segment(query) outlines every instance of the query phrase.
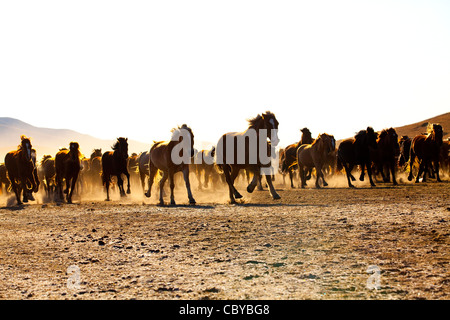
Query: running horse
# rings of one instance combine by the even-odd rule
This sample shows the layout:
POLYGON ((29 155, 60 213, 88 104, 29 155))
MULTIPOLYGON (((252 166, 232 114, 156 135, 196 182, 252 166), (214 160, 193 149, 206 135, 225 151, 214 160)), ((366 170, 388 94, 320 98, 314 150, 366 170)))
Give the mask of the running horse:
POLYGON ((272 182, 270 169, 272 157, 275 153, 273 149, 278 145, 279 141, 277 134, 278 126, 278 121, 273 113, 268 111, 265 113, 259 114, 255 117, 248 120, 249 126, 244 132, 233 132, 222 135, 218 142, 216 149, 216 163, 223 172, 229 188, 229 197, 232 204, 236 203, 236 199, 242 198, 242 195, 238 192, 234 186, 234 182, 241 169, 245 169, 253 173, 253 178, 247 188, 247 192, 252 193, 254 190, 261 176, 261 171, 266 170, 264 173, 270 193, 273 199, 278 199, 282 198, 276 192, 272 182), (268 151, 271 151, 269 158, 267 155, 268 151), (270 146, 268 139, 272 140, 270 146))
POLYGON ((34 173, 35 166, 32 155, 32 148, 30 139, 23 135, 21 137, 21 143, 17 150, 8 152, 5 157, 5 165, 12 189, 15 194, 18 205, 22 205, 22 201, 20 200, 21 192, 23 195, 23 202, 28 202, 29 198, 29 195, 32 191, 37 189, 37 185, 34 173), (31 183, 31 188, 28 187, 31 183))
POLYGON ((416 156, 419 161, 419 171, 414 182, 418 183, 423 172, 423 182, 426 182, 426 174, 430 166, 431 169, 434 162, 434 171, 437 181, 441 182, 439 175, 439 157, 440 151, 443 141, 443 130, 441 125, 437 124, 432 124, 430 123, 427 128, 428 134, 424 135, 424 134, 415 136, 411 142, 410 153, 410 171, 408 177, 409 182, 413 179, 413 173, 412 169, 416 156))
POLYGON ((364 181, 364 171, 366 167, 371 186, 376 186, 372 178, 370 149, 377 149, 377 136, 372 127, 367 127, 367 129, 359 131, 354 138, 345 139, 339 144, 337 155, 337 169, 339 172, 343 168, 345 169, 348 183, 348 186, 352 188, 354 187, 351 182, 356 180, 351 173, 355 165, 360 165, 361 169, 360 181, 364 181))
POLYGON ((68 204, 72 203, 72 197, 76 184, 81 168, 81 163, 80 158, 81 154, 79 150, 79 146, 78 142, 70 142, 69 149, 65 148, 61 149, 55 156, 55 172, 56 188, 57 194, 60 200, 64 199, 63 198, 63 182, 65 179, 65 187, 64 192, 66 195, 66 200, 68 204))
POLYGON ((128 138, 119 137, 115 143, 112 148, 115 151, 108 151, 104 153, 101 160, 102 166, 102 181, 106 188, 107 197, 105 201, 110 201, 109 192, 109 187, 111 183, 111 177, 116 175, 120 194, 121 198, 122 197, 126 196, 123 184, 122 174, 126 175, 127 181, 127 189, 126 193, 129 194, 131 193, 130 188, 130 176, 128 172, 127 166, 128 152, 128 138))
POLYGON ((400 148, 398 140, 398 136, 395 129, 391 127, 392 128, 387 129, 383 129, 379 135, 377 141, 377 149, 373 150, 373 162, 377 170, 381 175, 384 182, 390 182, 390 172, 392 175, 393 185, 398 185, 395 175, 396 171, 397 160, 399 156, 400 152, 400 148), (385 168, 387 168, 386 175, 385 174, 385 168))
POLYGON ((320 188, 319 179, 321 178, 323 182, 323 186, 328 186, 328 185, 324 177, 323 170, 328 163, 328 155, 334 151, 336 142, 334 136, 324 133, 317 137, 312 144, 301 144, 297 150, 297 164, 299 168, 301 182, 301 186, 303 189, 306 185, 307 176, 306 176, 308 169, 316 168, 316 180, 315 184, 316 188, 320 188))
POLYGON ((158 170, 162 171, 163 175, 159 183, 160 191, 160 198, 159 203, 162 207, 164 204, 164 183, 169 178, 170 190, 170 205, 175 205, 174 192, 175 183, 174 180, 174 174, 181 171, 183 175, 187 191, 190 205, 196 203, 191 191, 189 177, 189 165, 194 154, 194 135, 191 129, 185 124, 181 125, 183 126, 172 129, 172 136, 170 141, 164 141, 154 142, 150 149, 148 166, 149 172, 148 185, 148 189, 145 195, 150 198, 153 181, 158 170))
MULTIPOLYGON (((297 143, 289 145, 285 148, 283 153, 282 153, 280 158, 281 166, 281 170, 282 174, 286 174, 286 170, 289 174, 291 184, 291 188, 295 188, 293 182, 294 171, 297 166, 297 150, 301 145, 305 144, 309 144, 313 143, 313 139, 311 133, 309 129, 306 127, 300 130, 302 133, 301 140, 297 143)), ((311 174, 309 171, 309 178, 311 174)))

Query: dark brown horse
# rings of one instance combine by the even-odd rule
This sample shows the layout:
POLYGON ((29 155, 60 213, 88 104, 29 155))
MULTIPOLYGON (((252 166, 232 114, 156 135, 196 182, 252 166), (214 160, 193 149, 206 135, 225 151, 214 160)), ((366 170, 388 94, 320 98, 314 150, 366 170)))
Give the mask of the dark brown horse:
POLYGON ((175 184, 174 179, 174 174, 181 171, 183 175, 187 191, 190 204, 195 204, 196 202, 192 195, 189 178, 189 167, 191 159, 194 155, 194 135, 191 129, 185 123, 180 127, 172 129, 172 136, 170 141, 160 141, 153 144, 150 150, 149 160, 148 165, 149 169, 148 190, 145 194, 147 197, 151 197, 151 190, 154 178, 158 170, 162 171, 163 175, 160 181, 160 199, 159 204, 164 206, 164 190, 163 190, 165 181, 169 178, 170 190, 170 204, 175 206, 174 193, 175 184))
POLYGON ((8 178, 6 167, 3 162, 1 165, 0 163, 0 193, 3 193, 8 194, 10 191, 10 182, 8 178), (3 188, 4 186, 4 190, 3 192, 3 188))
POLYGON ((441 182, 439 175, 439 158, 440 150, 443 140, 443 133, 442 126, 438 124, 429 124, 427 129, 428 135, 418 135, 413 138, 410 150, 410 171, 408 177, 409 182, 413 179, 413 166, 416 156, 419 161, 419 171, 414 182, 418 183, 421 175, 423 173, 423 181, 426 182, 426 174, 428 173, 428 169, 434 164, 434 171, 437 181, 441 182))
POLYGON ((249 127, 243 132, 234 132, 225 134, 220 138, 216 148, 216 162, 222 170, 229 188, 230 203, 236 203, 236 198, 242 198, 242 195, 238 192, 234 186, 234 182, 241 169, 249 170, 253 174, 253 178, 247 188, 247 192, 251 193, 254 191, 263 170, 273 199, 280 199, 272 183, 270 168, 272 164, 272 156, 276 154, 273 150, 279 142, 277 134, 278 126, 278 122, 274 114, 268 111, 249 120, 249 127), (271 139, 271 147, 269 147, 269 141, 266 139, 271 139), (269 157, 267 154, 269 149, 271 151, 269 157))
POLYGON ((145 191, 145 183, 146 179, 149 175, 149 170, 148 166, 149 164, 150 154, 148 151, 144 151, 139 155, 138 162, 138 170, 142 188, 143 191, 145 191))
POLYGON ((324 178, 323 169, 328 163, 328 157, 335 149, 336 142, 334 136, 324 133, 317 137, 312 144, 301 144, 297 150, 297 164, 299 168, 302 189, 306 186, 306 174, 309 169, 315 168, 316 172, 316 180, 315 184, 316 188, 320 188, 319 179, 321 178, 323 182, 323 187, 328 185, 324 178))
POLYGON ((300 130, 302 133, 301 140, 297 143, 289 145, 285 148, 283 153, 280 158, 281 166, 281 170, 282 174, 289 173, 289 176, 291 184, 291 188, 294 188, 293 180, 294 174, 294 170, 297 169, 297 150, 301 145, 306 144, 312 144, 313 140, 311 133, 309 129, 306 127, 300 130))
POLYGON ((44 155, 41 161, 39 168, 39 174, 44 188, 45 194, 46 192, 47 196, 51 196, 56 190, 56 184, 55 177, 56 173, 55 164, 55 159, 50 155, 44 155))
POLYGON ((137 153, 132 153, 127 160, 127 168, 130 175, 130 178, 131 184, 137 184, 139 180, 139 157, 137 153))
POLYGON ((372 159, 376 169, 381 175, 384 182, 390 182, 390 174, 392 174, 393 185, 398 185, 395 175, 397 167, 397 160, 399 156, 400 152, 400 148, 398 140, 398 136, 395 129, 391 127, 392 128, 387 129, 383 129, 378 136, 377 143, 377 148, 373 150, 372 159))
POLYGON ((76 142, 70 142, 69 149, 65 148, 61 149, 55 156, 55 174, 57 194, 60 200, 64 199, 63 198, 63 184, 65 180, 65 187, 64 192, 66 195, 66 200, 68 203, 72 203, 72 197, 77 181, 81 166, 80 159, 81 154, 79 150, 79 144, 76 142))
POLYGON ((20 198, 22 192, 23 194, 23 202, 28 202, 30 192, 37 189, 34 172, 35 167, 32 156, 32 148, 30 139, 25 136, 21 136, 21 143, 16 151, 8 152, 5 157, 5 165, 13 192, 14 191, 18 205, 22 204, 20 198))
POLYGON ((130 176, 128 172, 127 166, 128 152, 128 138, 119 137, 116 142, 112 148, 115 151, 108 151, 103 154, 102 159, 102 179, 106 189, 107 196, 106 201, 110 201, 109 192, 109 187, 111 183, 111 177, 116 175, 120 194, 121 198, 122 197, 126 196, 123 184, 122 174, 126 175, 127 181, 127 189, 126 193, 129 194, 131 193, 130 188, 130 176))
POLYGON ((86 173, 86 177, 88 188, 92 191, 96 190, 100 190, 102 183, 102 148, 98 149, 93 149, 89 159, 88 170, 86 173))
POLYGON ((443 172, 449 175, 450 175, 450 140, 444 140, 442 146, 441 146, 439 162, 440 162, 440 168, 441 166, 443 172))
POLYGON ((349 187, 354 187, 350 181, 355 181, 355 179, 351 173, 355 165, 360 165, 361 170, 360 181, 364 181, 364 170, 367 169, 371 186, 376 186, 372 179, 370 149, 377 149, 377 135, 370 126, 366 130, 362 130, 352 138, 346 139, 341 142, 338 148, 337 157, 337 170, 340 171, 343 167, 346 172, 349 187))
POLYGON ((409 162, 410 150, 412 139, 410 138, 406 135, 403 135, 399 140, 400 154, 398 160, 398 164, 401 168, 402 167, 409 162))

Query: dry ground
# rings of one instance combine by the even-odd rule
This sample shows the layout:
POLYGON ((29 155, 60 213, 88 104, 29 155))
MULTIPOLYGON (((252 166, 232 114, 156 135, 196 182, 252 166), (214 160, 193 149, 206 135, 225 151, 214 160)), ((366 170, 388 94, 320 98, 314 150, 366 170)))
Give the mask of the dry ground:
POLYGON ((156 194, 149 200, 138 195, 106 202, 99 198, 84 197, 72 205, 38 201, 20 207, 7 205, 4 195, 0 200, 0 299, 285 299, 450 299, 450 182, 443 183, 429 182, 420 184, 402 183, 399 187, 378 183, 377 188, 368 188, 366 183, 360 183, 356 189, 348 189, 342 180, 320 190, 309 187, 303 190, 277 185, 282 200, 272 201, 267 191, 256 191, 250 195, 241 188, 245 201, 237 206, 228 204, 226 190, 194 192, 198 206, 188 206, 186 192, 181 186, 175 199, 181 204, 174 207, 156 207, 156 194), (369 266, 376 266, 380 272, 378 289, 373 289, 377 275, 367 272, 369 266), (76 283, 77 269, 80 281, 76 283))

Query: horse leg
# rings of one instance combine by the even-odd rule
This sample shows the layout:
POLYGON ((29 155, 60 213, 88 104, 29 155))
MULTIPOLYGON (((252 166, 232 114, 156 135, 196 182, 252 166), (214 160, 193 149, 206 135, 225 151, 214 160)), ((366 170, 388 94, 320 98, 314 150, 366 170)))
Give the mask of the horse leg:
POLYGON ((372 172, 371 168, 370 163, 366 163, 367 173, 369 177, 370 184, 373 188, 374 187, 376 186, 374 182, 373 181, 372 176, 372 172))
POLYGON ((351 171, 353 169, 353 165, 349 165, 349 167, 346 163, 342 163, 343 166, 345 170, 347 178, 348 184, 348 185, 350 188, 354 188, 353 184, 351 182, 352 180, 355 181, 355 178, 352 176, 351 171))
POLYGON ((168 174, 170 190, 170 205, 176 205, 174 198, 174 190, 175 186, 174 179, 174 173, 171 169, 168 174))
MULTIPOLYGON (((361 173, 359 179, 360 181, 364 181, 365 171, 365 163, 363 162, 360 167, 361 173)), ((369 167, 368 165, 367 168, 367 172, 369 168, 369 167)))
POLYGON ((11 185, 13 191, 16 197, 17 203, 17 205, 22 205, 22 201, 20 199, 20 191, 19 187, 16 182, 15 179, 15 177, 11 175, 10 177, 11 185))
POLYGON ((293 171, 292 169, 288 169, 290 181, 291 183, 291 188, 295 188, 295 187, 293 183, 293 171))
POLYGON ((235 180, 239 174, 240 170, 240 169, 236 167, 232 167, 231 170, 230 179, 231 177, 233 191, 234 197, 237 199, 239 199, 243 197, 237 190, 234 186, 234 184, 235 180))
POLYGON ((154 165, 153 166, 149 160, 149 172, 148 185, 148 189, 146 193, 145 194, 146 197, 150 197, 151 195, 151 191, 154 179, 155 176, 158 171, 158 170, 154 165))
POLYGON ((391 161, 389 165, 390 165, 390 169, 392 176, 393 185, 395 186, 399 184, 397 183, 396 179, 396 175, 395 177, 396 169, 395 160, 394 160, 392 161, 391 161))
POLYGON ((77 179, 77 175, 74 175, 72 178, 71 189, 70 187, 70 192, 67 196, 67 201, 70 205, 72 202, 72 196, 76 185, 77 179))
POLYGON ((303 165, 299 165, 298 168, 299 166, 299 172, 300 184, 301 188, 305 188, 306 184, 306 175, 303 165))
MULTIPOLYGON (((161 179, 159 184, 160 192, 160 200, 159 205, 164 206, 164 198, 163 200, 164 192, 164 184, 168 177, 168 173, 167 171, 163 171, 163 175, 161 179)), ((171 197, 172 199, 173 194, 172 192, 171 197)))
POLYGON ((226 164, 224 164, 223 167, 223 171, 225 178, 227 184, 229 188, 229 195, 231 204, 235 204, 236 202, 234 195, 234 190, 233 182, 231 178, 230 170, 231 170, 230 166, 226 164))
POLYGON ((185 183, 188 195, 189 203, 191 204, 195 204, 196 202, 194 198, 193 197, 190 186, 189 175, 189 167, 187 164, 182 170, 185 183))
POLYGON ((441 178, 440 180, 439 171, 439 160, 436 160, 435 163, 435 169, 434 169, 435 171, 437 182, 442 182, 441 178))
POLYGON ((248 193, 252 193, 257 185, 258 181, 258 178, 260 174, 258 170, 259 169, 252 169, 253 173, 253 178, 249 185, 248 184, 247 191, 248 193))
POLYGON ((129 194, 131 194, 130 185, 130 175, 128 171, 126 169, 124 173, 127 179, 127 189, 126 193, 129 194))
POLYGON ((267 184, 269 188, 269 191, 273 199, 276 200, 281 199, 280 195, 277 193, 273 185, 272 179, 272 175, 270 174, 265 174, 265 179, 266 177, 267 184))
POLYGON ((123 184, 123 180, 120 173, 117 176, 117 183, 119 190, 120 196, 122 197, 126 197, 126 196, 123 184))
MULTIPOLYGON (((408 181, 412 181, 413 177, 413 166, 415 159, 416 156, 415 153, 411 147, 410 152, 409 167, 410 171, 409 169, 408 181)), ((419 166, 419 171, 420 169, 420 164, 419 166)))

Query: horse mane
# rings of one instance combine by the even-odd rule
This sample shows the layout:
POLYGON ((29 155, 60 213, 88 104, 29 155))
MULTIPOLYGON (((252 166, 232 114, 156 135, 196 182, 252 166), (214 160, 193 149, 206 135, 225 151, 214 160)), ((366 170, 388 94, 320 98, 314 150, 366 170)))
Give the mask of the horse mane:
POLYGON ((118 150, 120 144, 124 142, 127 142, 127 138, 121 137, 119 137, 112 147, 113 150, 118 150))
POLYGON ((18 145, 18 150, 21 150, 22 148, 22 146, 25 140, 25 143, 27 140, 30 144, 31 146, 31 139, 28 137, 24 135, 21 135, 21 144, 18 145))
POLYGON ((427 134, 430 134, 434 132, 436 128, 438 128, 442 130, 442 126, 440 124, 434 123, 428 123, 427 128, 427 134))
POLYGON ((271 111, 267 111, 262 114, 263 115, 259 114, 253 118, 247 119, 248 124, 249 122, 249 127, 247 128, 253 128, 253 129, 257 127, 257 126, 263 118, 264 117, 271 117, 269 116, 275 117, 274 113, 270 112, 271 111))
POLYGON ((177 139, 173 139, 174 135, 177 134, 178 131, 182 129, 187 130, 190 134, 190 135, 193 139, 194 135, 193 132, 191 128, 185 124, 182 125, 175 128, 171 129, 172 137, 171 136, 171 141, 175 140, 179 140, 177 139))

